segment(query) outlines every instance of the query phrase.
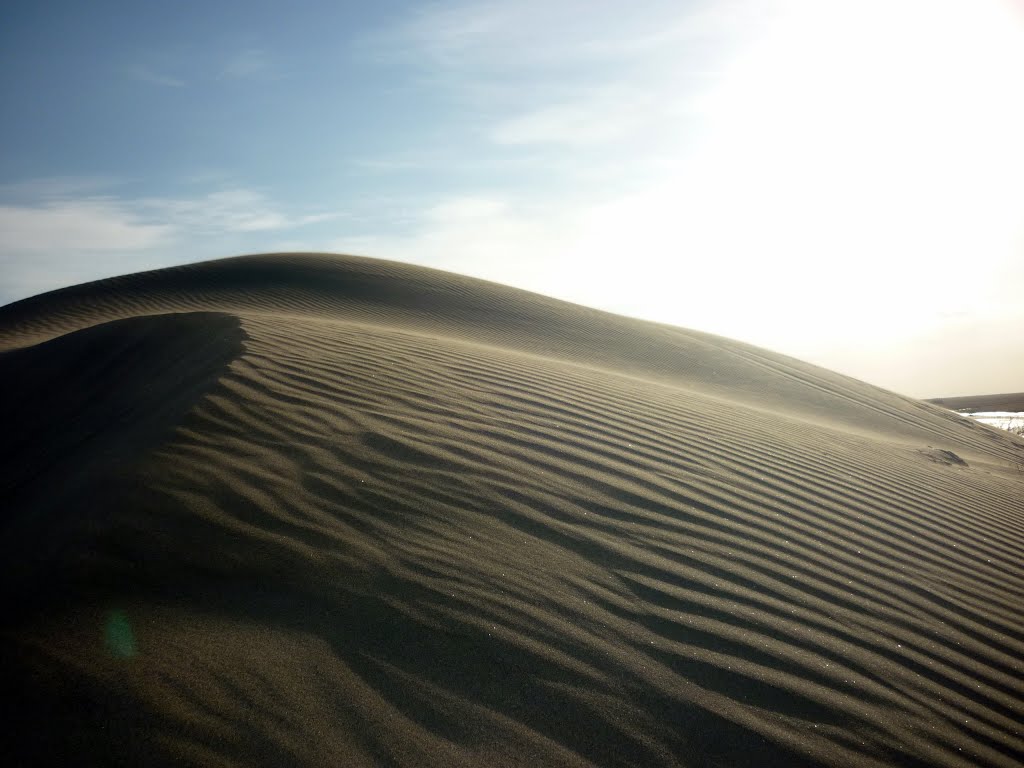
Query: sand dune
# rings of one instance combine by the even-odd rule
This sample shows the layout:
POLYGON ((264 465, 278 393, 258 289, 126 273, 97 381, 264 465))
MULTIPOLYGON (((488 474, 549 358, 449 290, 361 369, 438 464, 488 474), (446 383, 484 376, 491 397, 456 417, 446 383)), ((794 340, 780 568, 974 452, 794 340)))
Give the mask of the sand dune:
POLYGON ((945 411, 759 348, 700 333, 628 319, 463 277, 388 262, 317 255, 274 255, 224 260, 112 279, 46 294, 0 309, 3 525, 0 581, 7 607, 1 669, 16 707, 5 750, 14 764, 586 766, 1017 766, 1024 755, 1024 441, 945 411))

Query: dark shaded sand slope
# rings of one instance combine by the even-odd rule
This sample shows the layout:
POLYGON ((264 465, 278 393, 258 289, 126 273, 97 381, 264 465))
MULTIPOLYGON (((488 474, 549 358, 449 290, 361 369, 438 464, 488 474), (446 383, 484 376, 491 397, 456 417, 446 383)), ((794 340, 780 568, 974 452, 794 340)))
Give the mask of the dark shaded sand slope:
POLYGON ((1024 754, 1024 442, 957 415, 764 350, 694 332, 622 318, 467 278, 392 263, 343 257, 293 255, 238 258, 113 279, 48 294, 0 309, 3 536, 0 574, 5 610, 0 668, 13 710, 4 726, 7 764, 788 766, 1017 766, 1024 754))

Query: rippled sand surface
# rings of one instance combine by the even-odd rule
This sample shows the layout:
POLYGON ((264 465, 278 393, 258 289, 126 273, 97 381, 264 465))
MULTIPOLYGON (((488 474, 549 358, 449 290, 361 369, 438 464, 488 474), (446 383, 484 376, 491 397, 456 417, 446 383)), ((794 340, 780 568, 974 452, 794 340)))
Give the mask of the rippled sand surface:
POLYGON ((944 410, 748 345, 700 333, 623 318, 456 275, 364 258, 292 254, 230 259, 108 280, 48 294, 0 309, 0 492, 4 501, 0 586, 5 606, 0 669, 16 708, 5 737, 13 764, 533 766, 1018 766, 1024 751, 1024 441, 944 410))

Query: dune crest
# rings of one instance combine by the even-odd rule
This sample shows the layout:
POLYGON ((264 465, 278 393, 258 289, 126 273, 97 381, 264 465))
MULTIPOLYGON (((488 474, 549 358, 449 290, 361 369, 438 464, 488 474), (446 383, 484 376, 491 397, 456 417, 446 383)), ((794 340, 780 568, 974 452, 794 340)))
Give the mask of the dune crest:
POLYGON ((0 308, 0 375, 9 430, 1 444, 5 495, 3 593, 14 608, 3 636, 2 667, 21 706, 7 752, 28 763, 87 755, 112 764, 285 765, 1013 766, 1024 758, 1024 442, 943 410, 768 351, 710 335, 624 318, 469 278, 388 262, 313 254, 242 257, 122 277, 58 291, 0 308))

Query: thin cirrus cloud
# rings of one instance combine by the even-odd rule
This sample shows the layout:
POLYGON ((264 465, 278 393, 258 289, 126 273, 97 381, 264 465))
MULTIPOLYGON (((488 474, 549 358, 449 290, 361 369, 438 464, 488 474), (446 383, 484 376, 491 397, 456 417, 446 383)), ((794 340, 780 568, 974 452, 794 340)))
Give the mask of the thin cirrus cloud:
POLYGON ((74 200, 49 200, 30 205, 4 204, 0 209, 0 304, 61 287, 118 273, 128 263, 133 271, 155 265, 150 259, 158 259, 157 253, 173 239, 172 225, 146 220, 128 206, 110 198, 85 198, 74 200))
POLYGON ((69 250, 81 251, 136 250, 150 248, 165 241, 173 229, 171 225, 147 221, 129 206, 113 199, 101 198, 49 201, 39 205, 0 205, 0 254, 65 252, 69 250))
POLYGON ((193 71, 189 79, 175 73, 175 70, 186 71, 194 70, 196 63, 179 56, 166 53, 158 58, 162 65, 138 65, 128 70, 129 77, 136 81, 160 87, 178 89, 212 79, 225 81, 254 79, 270 76, 274 71, 274 61, 268 51, 258 48, 247 48, 235 52, 219 62, 213 61, 206 73, 193 71))
POLYGON ((339 217, 337 212, 303 214, 299 215, 286 213, 260 193, 245 189, 223 189, 193 198, 169 198, 151 197, 124 199, 112 196, 96 196, 73 199, 51 199, 36 203, 0 205, 0 251, 44 250, 71 248, 86 250, 129 249, 145 248, 157 244, 174 235, 265 231, 295 228, 339 217))
POLYGON ((198 234, 209 233, 256 232, 296 228, 338 217, 340 213, 287 214, 260 193, 245 189, 224 189, 196 198, 177 199, 157 198, 143 198, 130 204, 133 209, 150 219, 169 222, 176 231, 198 234))
POLYGON ((259 192, 241 188, 225 188, 192 198, 149 197, 130 199, 110 195, 62 196, 59 190, 89 189, 89 181, 66 178, 7 185, 3 190, 9 197, 13 191, 35 190, 37 195, 34 200, 0 205, 0 266, 5 276, 0 289, 0 303, 85 280, 181 262, 180 253, 184 247, 191 261, 246 249, 249 235, 285 234, 344 215, 338 211, 290 213, 259 192))
POLYGON ((255 48, 249 48, 238 52, 231 56, 222 67, 220 74, 220 79, 244 79, 267 75, 273 70, 272 60, 267 51, 255 48))
POLYGON ((492 141, 500 145, 548 144, 587 147, 604 144, 635 135, 645 122, 653 118, 658 107, 633 89, 612 86, 593 93, 586 93, 577 98, 532 110, 499 121, 493 128, 490 135, 492 141))
POLYGON ((122 178, 109 175, 79 175, 75 176, 54 176, 34 178, 0 184, 0 204, 5 201, 23 201, 28 200, 37 202, 97 196, 101 196, 124 182, 122 178))
POLYGON ((605 0, 570 0, 558 3, 461 0, 428 5, 406 22, 373 39, 378 49, 425 59, 432 67, 485 76, 510 69, 520 76, 550 77, 552 64, 559 69, 600 66, 614 59, 627 62, 638 53, 667 48, 695 32, 703 35, 712 27, 706 3, 645 2, 643 12, 624 13, 622 3, 605 0))
POLYGON ((144 67, 136 67, 131 70, 130 74, 132 78, 138 81, 154 85, 172 88, 183 88, 187 83, 182 79, 163 72, 144 67))

